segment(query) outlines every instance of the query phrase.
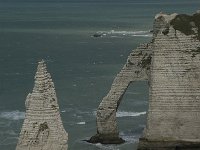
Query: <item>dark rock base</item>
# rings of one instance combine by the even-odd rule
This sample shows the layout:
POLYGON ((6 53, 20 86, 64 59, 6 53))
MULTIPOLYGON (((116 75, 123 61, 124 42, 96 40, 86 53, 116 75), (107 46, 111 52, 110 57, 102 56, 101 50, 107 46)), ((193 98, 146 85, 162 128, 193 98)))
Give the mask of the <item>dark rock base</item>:
POLYGON ((117 136, 109 135, 103 135, 97 134, 93 136, 88 140, 86 141, 90 143, 94 143, 109 144, 121 144, 125 142, 126 141, 121 138, 117 136))
POLYGON ((200 143, 195 142, 181 141, 149 141, 146 139, 141 138, 139 141, 138 148, 137 150, 200 150, 200 143))

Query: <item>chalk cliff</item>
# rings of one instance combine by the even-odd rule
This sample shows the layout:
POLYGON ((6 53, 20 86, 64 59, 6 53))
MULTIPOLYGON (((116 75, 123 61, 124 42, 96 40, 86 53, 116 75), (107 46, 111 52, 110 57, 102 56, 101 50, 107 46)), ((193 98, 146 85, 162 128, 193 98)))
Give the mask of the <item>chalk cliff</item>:
POLYGON ((97 110, 97 134, 92 137, 89 141, 89 142, 94 143, 98 143, 98 142, 106 144, 110 143, 115 144, 123 143, 125 141, 119 137, 119 133, 117 128, 116 113, 124 94, 126 91, 131 82, 135 81, 144 80, 148 80, 148 75, 150 72, 151 52, 152 54, 151 47, 151 43, 148 44, 142 44, 136 49, 132 51, 127 60, 127 62, 119 73, 114 80, 110 90, 108 94, 104 97, 97 110))
POLYGON ((170 15, 162 14, 158 14, 155 19, 154 30, 154 35, 152 47, 153 52, 152 55, 152 60, 150 69, 149 106, 147 121, 147 125, 143 136, 140 140, 138 150, 172 150, 179 149, 177 150, 188 149, 186 150, 200 149, 200 75, 200 13, 196 13, 192 16, 181 14, 182 15, 174 14, 170 15))
POLYGON ((117 109, 127 88, 131 82, 142 80, 149 80, 149 109, 147 115, 147 125, 144 131, 143 137, 140 140, 138 150, 168 150, 181 149, 185 148, 189 150, 194 149, 200 149, 200 77, 200 13, 198 12, 193 15, 175 14, 168 15, 161 13, 155 16, 153 32, 153 37, 151 42, 147 44, 143 44, 131 52, 130 56, 128 57, 127 62, 114 80, 110 90, 106 97, 104 97, 97 110, 97 134, 90 139, 89 142, 96 143, 122 143, 125 141, 119 137, 119 133, 117 128, 116 115, 117 109))
POLYGON ((67 145, 68 135, 65 130, 62 123, 59 111, 59 108, 55 91, 54 84, 49 73, 47 71, 44 61, 40 61, 38 65, 37 71, 35 77, 35 84, 32 93, 28 94, 25 104, 26 106, 26 113, 24 122, 21 131, 19 139, 16 150, 66 150, 68 146, 67 145))

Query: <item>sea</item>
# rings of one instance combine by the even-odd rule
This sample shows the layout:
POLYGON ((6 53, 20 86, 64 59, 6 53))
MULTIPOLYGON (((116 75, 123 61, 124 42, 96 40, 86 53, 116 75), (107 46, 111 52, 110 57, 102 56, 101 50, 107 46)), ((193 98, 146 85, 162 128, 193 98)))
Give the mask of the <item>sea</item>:
POLYGON ((117 113, 117 119, 120 136, 127 141, 123 144, 117 145, 90 144, 84 141, 88 139, 96 133, 96 110, 103 97, 107 94, 116 75, 121 69, 126 62, 129 53, 142 43, 150 41, 152 37, 151 32, 155 15, 160 12, 169 13, 180 13, 194 14, 200 7, 200 0, 0 0, 0 150, 14 150, 16 146, 25 114, 25 101, 27 94, 31 92, 34 85, 34 77, 38 61, 44 59, 51 74, 54 81, 62 119, 65 129, 69 135, 68 145, 70 150, 136 150, 138 142, 146 123, 146 115, 148 108, 148 84, 146 81, 140 82, 133 82, 128 89, 124 96, 117 113))

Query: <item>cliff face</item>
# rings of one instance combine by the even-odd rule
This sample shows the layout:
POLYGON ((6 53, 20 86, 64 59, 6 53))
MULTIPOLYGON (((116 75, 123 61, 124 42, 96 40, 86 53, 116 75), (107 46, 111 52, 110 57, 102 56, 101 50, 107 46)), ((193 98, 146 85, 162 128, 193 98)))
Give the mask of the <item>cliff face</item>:
POLYGON ((149 93, 150 91, 149 107, 147 121, 147 126, 144 132, 143 138, 140 140, 139 149, 151 149, 160 150, 161 148, 168 149, 170 144, 171 149, 175 148, 183 149, 186 147, 189 149, 200 149, 200 93, 200 37, 200 14, 198 13, 191 16, 174 14, 170 15, 160 14, 156 16, 155 21, 156 32, 154 37, 152 59, 150 82, 150 86, 149 93))
POLYGON ((68 135, 65 130, 62 123, 59 111, 59 108, 55 91, 54 84, 49 73, 47 71, 46 66, 43 61, 39 62, 39 63, 35 77, 35 84, 32 93, 28 94, 25 104, 26 106, 26 113, 24 122, 21 131, 19 139, 16 150, 67 150, 67 145, 68 135))
POLYGON ((125 65, 121 71, 116 77, 107 96, 104 97, 97 110, 97 134, 90 139, 89 142, 96 143, 96 142, 105 143, 120 143, 125 142, 119 136, 116 119, 116 112, 124 94, 130 83, 139 80, 149 80, 149 108, 147 116, 147 124, 143 136, 140 140, 138 149, 143 150, 171 150, 177 148, 184 148, 186 147, 191 150, 193 146, 200 149, 200 85, 200 12, 191 16, 174 14, 169 15, 160 13, 155 18, 153 33, 153 38, 151 42, 140 46, 130 54, 125 65))

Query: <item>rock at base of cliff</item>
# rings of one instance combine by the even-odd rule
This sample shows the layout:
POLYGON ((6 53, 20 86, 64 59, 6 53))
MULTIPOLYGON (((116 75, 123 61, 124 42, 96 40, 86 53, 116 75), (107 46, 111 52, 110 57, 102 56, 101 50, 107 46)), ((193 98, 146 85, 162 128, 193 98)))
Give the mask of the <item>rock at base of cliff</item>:
POLYGON ((146 139, 142 138, 140 138, 138 146, 138 149, 136 150, 200 150, 200 143, 198 142, 181 141, 150 141, 146 139))
POLYGON ((109 135, 105 135, 97 134, 93 136, 88 140, 86 141, 90 143, 94 143, 109 144, 121 144, 125 142, 126 141, 121 138, 117 136, 109 135))

